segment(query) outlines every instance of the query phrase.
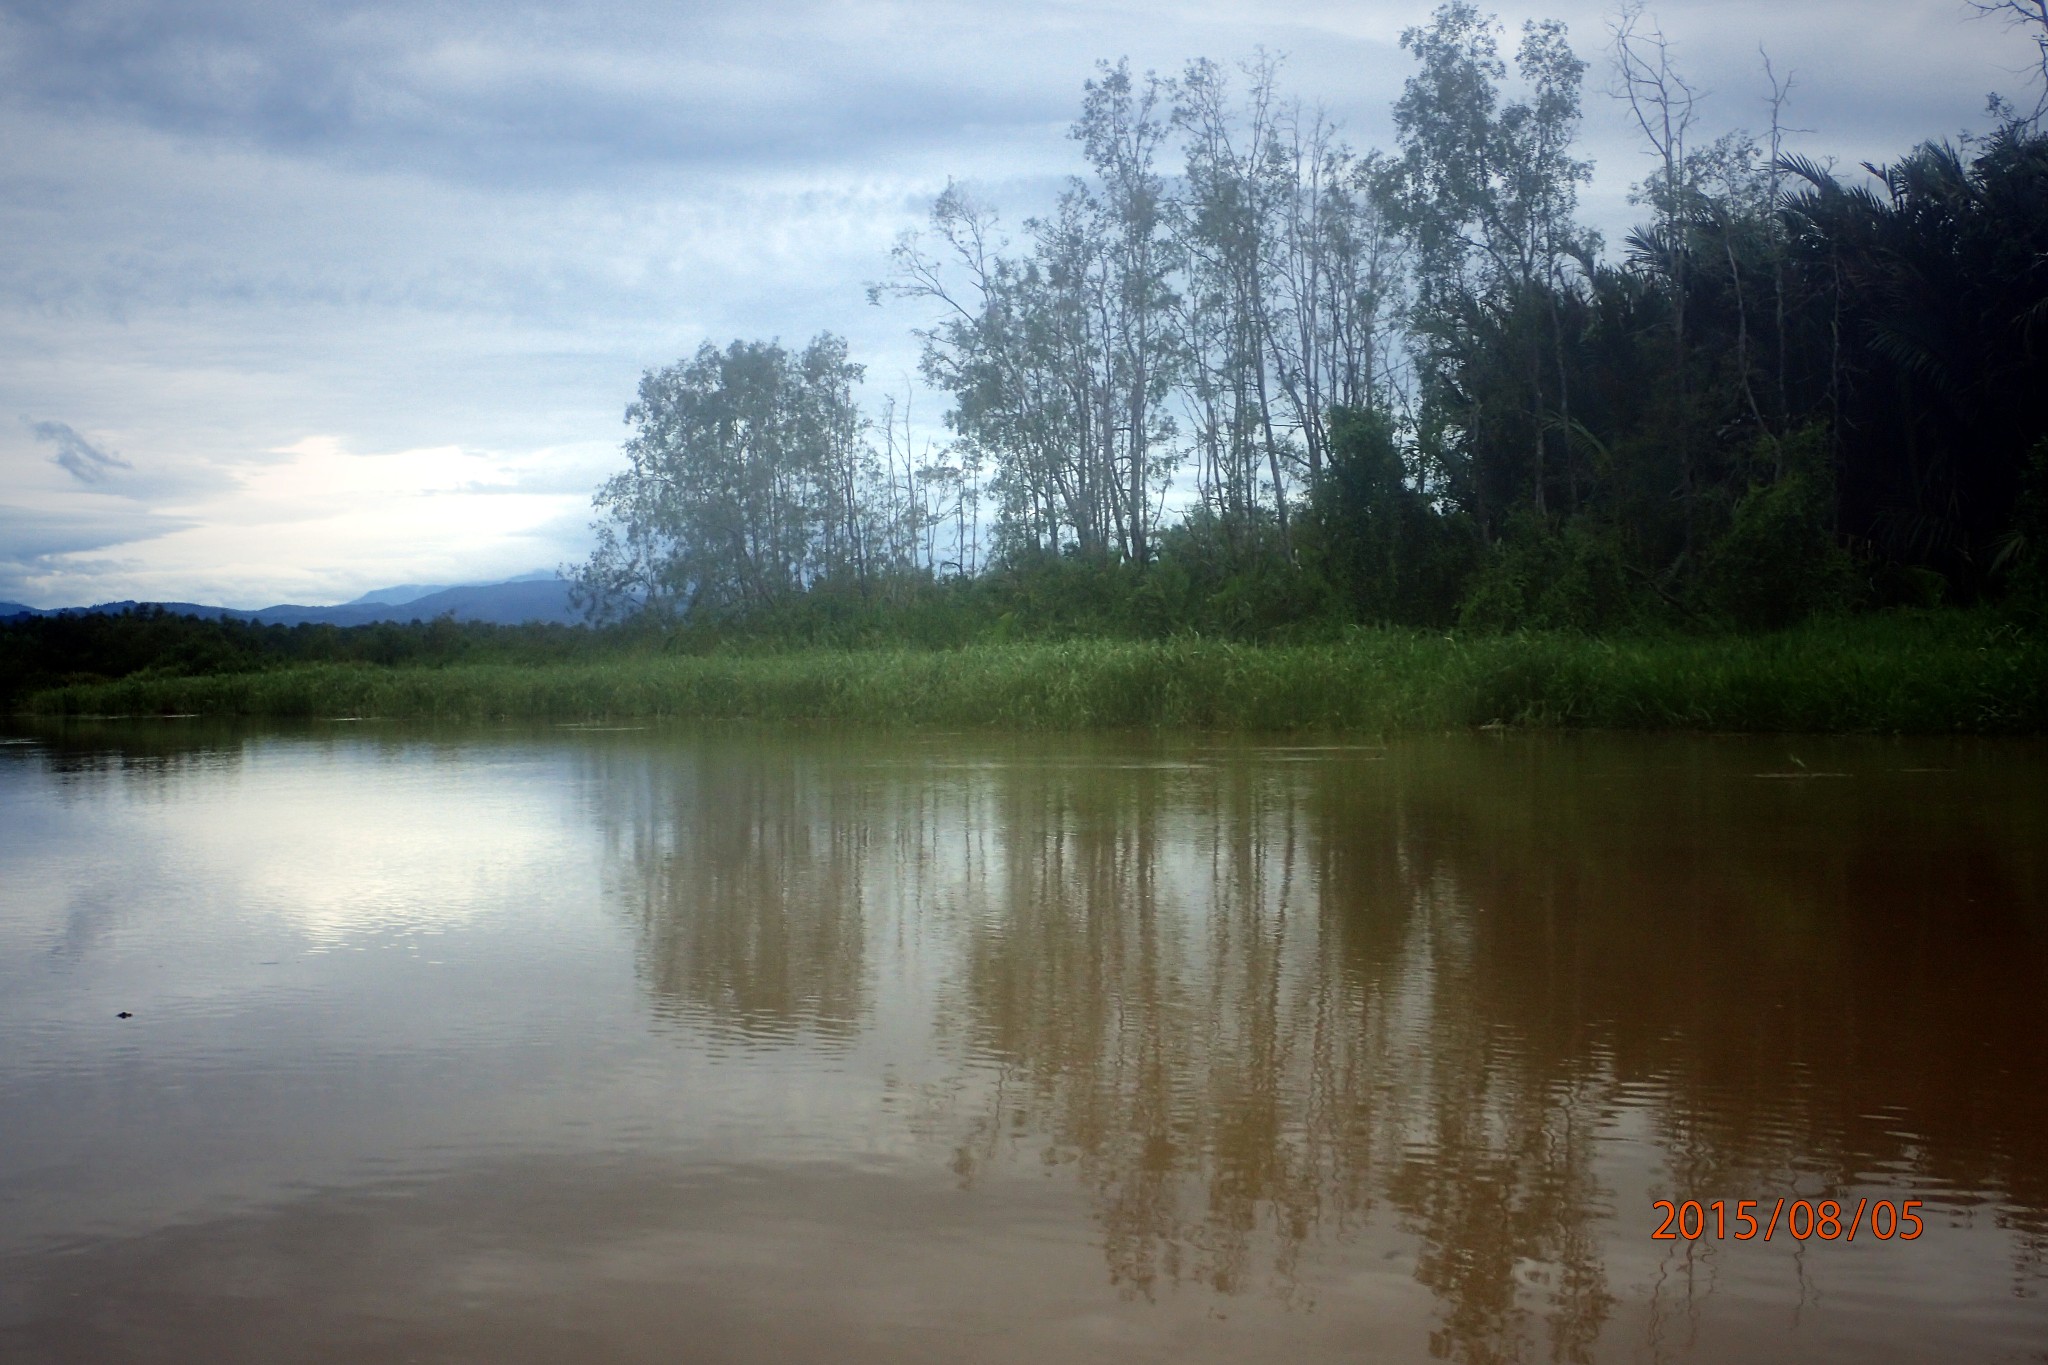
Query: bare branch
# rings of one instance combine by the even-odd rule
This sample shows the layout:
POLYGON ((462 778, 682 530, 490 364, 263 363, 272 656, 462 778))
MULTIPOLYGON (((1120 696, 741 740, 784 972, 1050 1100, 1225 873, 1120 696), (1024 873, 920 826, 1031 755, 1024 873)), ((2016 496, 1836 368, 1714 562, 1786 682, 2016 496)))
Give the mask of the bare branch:
POLYGON ((2028 30, 2037 49, 2038 65, 2035 77, 2041 87, 2033 112, 2023 122, 2030 124, 2039 123, 2048 113, 2048 0, 1965 0, 1978 17, 2002 17, 2009 28, 2028 30))

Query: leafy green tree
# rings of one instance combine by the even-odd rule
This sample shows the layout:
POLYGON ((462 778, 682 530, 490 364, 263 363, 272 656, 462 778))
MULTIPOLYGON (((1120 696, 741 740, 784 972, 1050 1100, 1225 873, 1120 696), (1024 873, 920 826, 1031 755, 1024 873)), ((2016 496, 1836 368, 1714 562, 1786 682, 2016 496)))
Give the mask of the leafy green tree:
POLYGON ((1406 31, 1401 40, 1419 63, 1393 110, 1401 151, 1395 196, 1415 253, 1416 294, 1411 319, 1419 350, 1423 397, 1444 432, 1453 488, 1489 533, 1508 509, 1527 500, 1539 517, 1548 513, 1555 466, 1549 452, 1559 430, 1571 424, 1562 295, 1573 288, 1569 265, 1590 260, 1593 242, 1575 224, 1576 186, 1590 176, 1590 164, 1571 157, 1585 63, 1572 54, 1561 23, 1525 23, 1515 63, 1528 97, 1505 102, 1500 86, 1508 71, 1499 49, 1499 24, 1466 0, 1450 0, 1435 11, 1431 24, 1406 31))
POLYGON ((575 598, 596 621, 643 612, 677 617, 768 607, 825 579, 848 578, 864 583, 878 568, 879 533, 869 495, 876 471, 851 389, 862 375, 839 338, 823 333, 796 355, 775 343, 736 341, 722 351, 707 342, 690 360, 646 373, 625 418, 634 431, 624 447, 630 466, 605 482, 594 499, 598 547, 573 578, 575 598))

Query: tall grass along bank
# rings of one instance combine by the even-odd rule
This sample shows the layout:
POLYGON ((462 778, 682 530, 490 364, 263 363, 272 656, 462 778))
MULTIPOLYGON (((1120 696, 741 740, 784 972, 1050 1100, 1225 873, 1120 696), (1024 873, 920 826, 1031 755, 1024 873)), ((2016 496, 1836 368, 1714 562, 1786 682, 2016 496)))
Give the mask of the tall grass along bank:
POLYGON ((1261 647, 1189 637, 1150 642, 1095 640, 976 645, 953 651, 894 649, 691 656, 625 655, 588 663, 474 663, 435 667, 317 664, 204 676, 144 676, 43 690, 25 708, 44 716, 184 713, 288 717, 761 719, 1031 729, 1162 727, 1395 731, 1492 725, 1778 731, 2037 733, 2048 731, 2048 653, 2035 637, 1988 618, 1893 617, 1835 621, 1762 637, 1605 640, 1558 634, 1459 637, 1408 631, 1357 631, 1333 643, 1261 647))

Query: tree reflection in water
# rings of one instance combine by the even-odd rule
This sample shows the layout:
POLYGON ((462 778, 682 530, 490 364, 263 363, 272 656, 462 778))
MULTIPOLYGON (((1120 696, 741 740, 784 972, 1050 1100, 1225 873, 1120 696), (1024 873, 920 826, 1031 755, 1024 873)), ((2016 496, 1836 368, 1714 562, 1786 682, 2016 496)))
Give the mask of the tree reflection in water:
MULTIPOLYGON (((871 1005, 939 955, 927 1045, 952 1078, 929 1097, 962 1183, 1032 1160, 1075 1169, 1099 1224, 1112 1282, 1132 1296, 1183 1283, 1310 1301, 1303 1259, 1378 1224, 1414 1239, 1414 1275, 1439 1301, 1432 1353, 1457 1360, 1589 1359, 1619 1300, 1608 1262, 1648 1246, 1647 1200, 1912 1190, 1991 1204, 2011 1239, 2015 1287, 2039 1289, 2048 1189, 2048 1114, 2041 1099, 2048 990, 2048 797, 2021 771, 1950 754, 1950 778, 1910 774, 1912 754, 1870 747, 1837 761, 1858 775, 1833 783, 1760 779, 1783 762, 1766 741, 1460 740, 1293 752, 1173 741, 826 743, 724 740, 609 761, 600 782, 656 1005, 741 1031, 853 1036, 871 1005)), ((1651 1304, 1652 1356, 1668 1310, 1651 1304)))
POLYGON ((633 756, 609 769, 601 789, 611 803, 609 832, 625 868, 615 895, 628 908, 640 937, 640 965, 659 1012, 703 1019, 740 1037, 799 1033, 843 1041, 854 1033, 866 1008, 866 935, 862 875, 871 828, 865 786, 843 782, 787 749, 754 752, 722 746, 659 751, 659 763, 633 756))

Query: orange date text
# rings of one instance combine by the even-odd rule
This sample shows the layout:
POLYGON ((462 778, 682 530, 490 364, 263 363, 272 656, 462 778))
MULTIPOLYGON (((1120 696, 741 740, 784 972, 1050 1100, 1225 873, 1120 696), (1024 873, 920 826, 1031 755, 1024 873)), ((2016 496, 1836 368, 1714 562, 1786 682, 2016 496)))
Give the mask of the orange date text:
POLYGON ((1651 1235, 1654 1240, 1771 1240, 1779 1234, 1801 1243, 1810 1239, 1854 1242, 1859 1235, 1880 1241, 1912 1241, 1923 1235, 1923 1221, 1918 1211, 1924 1202, 1859 1199, 1852 1208, 1835 1199, 1779 1199, 1772 1203, 1758 1200, 1654 1201, 1651 1208, 1663 1218, 1651 1235))

